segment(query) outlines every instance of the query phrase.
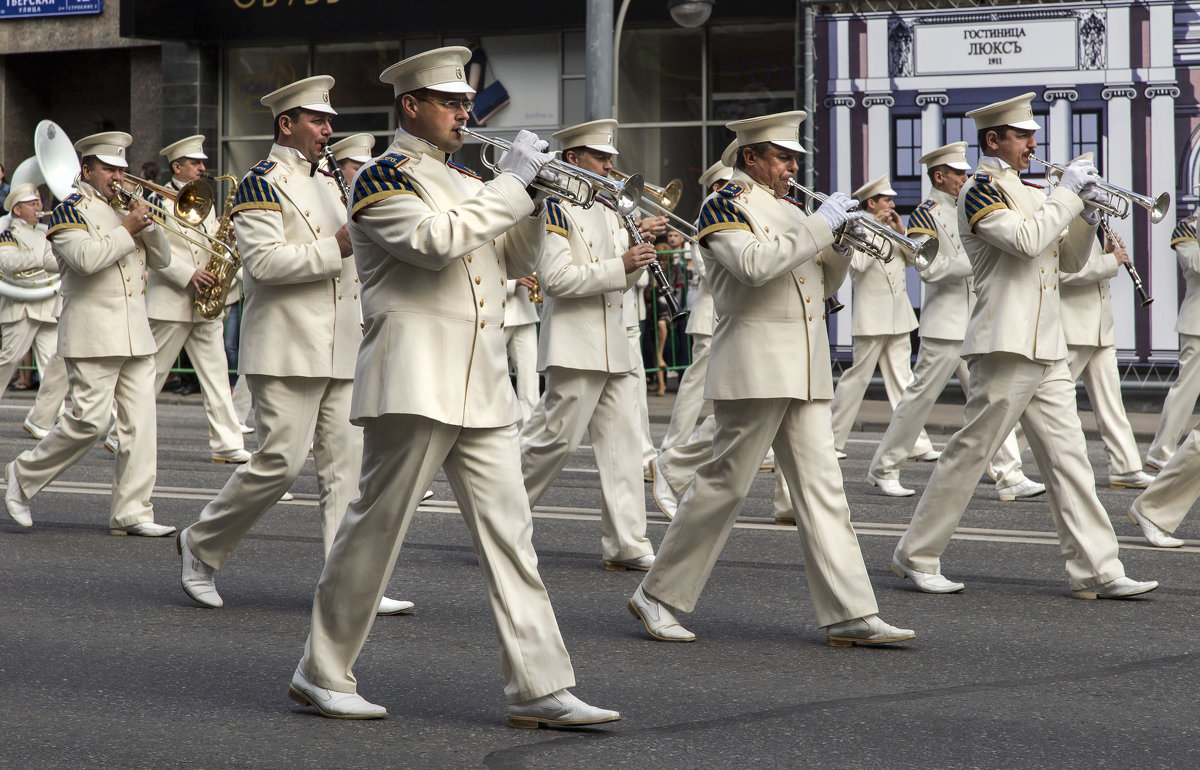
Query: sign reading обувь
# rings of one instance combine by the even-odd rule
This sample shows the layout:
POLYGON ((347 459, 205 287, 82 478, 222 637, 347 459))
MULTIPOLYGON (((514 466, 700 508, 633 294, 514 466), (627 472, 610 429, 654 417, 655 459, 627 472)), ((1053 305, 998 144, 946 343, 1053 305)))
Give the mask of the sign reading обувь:
POLYGON ((103 12, 103 0, 0 0, 0 18, 42 17, 55 16, 89 14, 99 14, 103 12))

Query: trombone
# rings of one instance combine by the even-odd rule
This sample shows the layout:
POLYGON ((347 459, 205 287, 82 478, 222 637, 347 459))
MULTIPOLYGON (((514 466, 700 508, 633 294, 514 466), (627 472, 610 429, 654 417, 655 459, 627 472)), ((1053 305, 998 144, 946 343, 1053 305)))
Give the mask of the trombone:
POLYGON ((159 218, 174 220, 180 229, 175 230, 175 234, 220 260, 236 265, 238 259, 231 247, 216 235, 207 233, 199 227, 212 209, 214 200, 213 188, 203 177, 188 183, 178 191, 157 184, 131 174, 124 174, 124 182, 113 180, 112 187, 122 205, 127 208, 135 201, 144 202, 159 218), (173 205, 170 209, 152 199, 147 190, 171 201, 173 205), (191 231, 195 236, 189 235, 187 231, 191 231))
MULTIPOLYGON (((555 158, 544 167, 555 174, 556 179, 552 181, 537 177, 530 186, 585 208, 591 207, 598 193, 603 193, 611 200, 620 214, 629 214, 637 208, 642 196, 644 184, 641 174, 633 174, 623 182, 601 176, 555 158)), ((512 145, 510 141, 483 135, 461 126, 457 130, 464 136, 476 138, 486 145, 508 151, 512 145)), ((498 161, 491 161, 484 150, 481 154, 481 163, 495 173, 499 173, 498 161)))
MULTIPOLYGON (((937 237, 930 237, 921 243, 898 233, 870 218, 862 218, 847 222, 835 232, 835 244, 847 244, 885 263, 890 262, 898 252, 906 262, 910 262, 918 272, 924 272, 931 266, 938 253, 939 246, 937 237), (864 232, 858 232, 856 226, 860 227, 864 232)), ((803 186, 793 179, 788 179, 790 186, 807 197, 806 211, 811 214, 812 201, 823 202, 827 196, 803 186)))
MULTIPOLYGON (((1122 219, 1127 218, 1131 212, 1131 205, 1136 204, 1149 211, 1152 225, 1159 223, 1170 210, 1171 196, 1167 191, 1155 197, 1137 193, 1110 183, 1097 176, 1093 184, 1108 196, 1107 201, 1091 204, 1097 209, 1107 215, 1122 219)), ((1056 186, 1066 168, 1030 154, 1030 159, 1039 163, 1046 167, 1046 183, 1052 187, 1056 186)))
MULTIPOLYGON (((694 225, 673 213, 682 196, 682 182, 678 179, 674 179, 662 187, 644 183, 639 208, 648 215, 663 216, 669 220, 667 227, 677 232, 686 240, 692 243, 697 243, 694 225)), ((615 170, 610 173, 619 181, 626 181, 630 176, 615 170)))

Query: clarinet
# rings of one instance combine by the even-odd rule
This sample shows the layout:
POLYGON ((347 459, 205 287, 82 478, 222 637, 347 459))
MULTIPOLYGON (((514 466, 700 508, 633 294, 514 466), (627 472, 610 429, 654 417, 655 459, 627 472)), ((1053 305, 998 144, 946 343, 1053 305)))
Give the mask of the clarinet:
MULTIPOLYGON (((681 307, 667 276, 656 258, 648 267, 659 293, 663 296, 667 303, 671 322, 689 313, 681 307)), ((646 243, 637 227, 631 214, 619 215, 635 244, 640 245, 646 243)))
POLYGON ((348 184, 333 153, 327 143, 323 148, 322 152, 327 163, 330 167, 330 171, 336 182, 339 188, 340 194, 344 205, 348 205, 351 196, 351 192, 348 184))
MULTIPOLYGON (((1121 263, 1131 278, 1140 306, 1144 307, 1150 305, 1154 300, 1146 291, 1139 273, 1133 263, 1121 263)), ((1119 248, 1124 248, 1124 244, 1119 235, 1112 230, 1105 217, 1101 216, 1099 220, 1099 226, 1107 241, 1119 248)))

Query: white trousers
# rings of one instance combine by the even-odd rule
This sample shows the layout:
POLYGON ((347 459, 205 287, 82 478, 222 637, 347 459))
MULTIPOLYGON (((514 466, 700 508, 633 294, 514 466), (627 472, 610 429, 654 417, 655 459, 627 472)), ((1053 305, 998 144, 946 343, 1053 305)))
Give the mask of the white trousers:
POLYGON ((160 391, 179 355, 181 349, 186 349, 199 381, 209 428, 209 443, 211 452, 230 452, 245 448, 239 420, 235 412, 229 385, 227 360, 224 347, 223 322, 219 319, 196 322, 180 322, 151 319, 149 324, 157 346, 155 393, 160 391))
POLYGON ((348 421, 353 381, 341 379, 248 375, 250 388, 254 395, 259 447, 248 462, 237 467, 215 499, 205 506, 198 521, 187 530, 189 546, 198 559, 218 570, 222 568, 241 539, 292 484, 306 462, 311 445, 316 468, 324 550, 327 555, 339 523, 355 491, 362 453, 362 431, 348 421))
POLYGON ((1174 532, 1187 515, 1192 506, 1200 496, 1200 428, 1192 430, 1152 483, 1131 505, 1135 509, 1166 532, 1174 532))
POLYGON ((520 473, 516 428, 464 429, 413 415, 389 415, 365 420, 363 461, 358 498, 351 503, 329 554, 314 597, 311 631, 300 667, 306 678, 318 686, 341 692, 355 692, 357 683, 352 670, 371 628, 386 579, 393 568, 412 516, 440 466, 444 469, 472 539, 500 644, 506 696, 511 703, 532 699, 575 685, 573 670, 545 588, 537 570, 537 556, 531 541, 532 519, 520 473))
POLYGON ((32 408, 26 418, 35 426, 47 430, 53 426, 61 411, 68 387, 68 379, 63 361, 57 354, 57 324, 33 320, 28 317, 0 326, 0 398, 2 398, 10 380, 25 353, 32 347, 41 382, 32 408))
POLYGON ((539 377, 537 369, 537 326, 533 323, 505 327, 506 346, 509 363, 516 375, 516 393, 522 416, 522 424, 529 419, 531 413, 539 398, 539 377))
POLYGON ((637 405, 641 448, 641 459, 643 470, 647 469, 650 461, 656 458, 658 452, 650 432, 648 410, 646 374, 641 349, 641 332, 639 327, 626 327, 632 359, 635 363, 635 369, 629 374, 638 381, 637 394, 637 405))
POLYGON ((715 400, 714 405, 715 429, 712 456, 701 466, 683 498, 660 547, 655 562, 643 584, 647 594, 681 611, 692 611, 727 540, 749 488, 768 449, 774 447, 777 471, 782 471, 788 485, 800 535, 803 558, 818 627, 877 613, 874 595, 851 522, 839 466, 834 453, 828 401, 803 401, 792 399, 715 400))
MULTIPOLYGON (((965 391, 969 389, 969 376, 967 364, 961 357, 962 341, 923 338, 913 373, 913 380, 905 389, 900 401, 896 404, 889 424, 869 466, 870 472, 883 479, 899 480, 899 466, 911 456, 930 412, 952 376, 956 372, 965 391)), ((999 487, 1011 487, 1025 481, 1018 442, 1014 431, 1007 436, 989 464, 989 471, 999 487)))
POLYGON ((1186 433, 1196 421, 1193 413, 1200 394, 1200 336, 1180 334, 1179 374, 1165 398, 1157 431, 1146 456, 1146 461, 1162 468, 1168 462, 1186 433))
POLYGON ((1074 382, 1064 360, 1041 364, 1015 354, 995 353, 973 357, 969 362, 971 385, 965 412, 965 425, 949 440, 894 555, 905 566, 924 573, 941 573, 940 558, 967 506, 986 463, 1019 419, 1048 492, 1051 511, 1073 590, 1098 585, 1124 575, 1116 537, 1107 514, 1096 494, 1095 483, 1075 402, 1074 382))
POLYGON ((237 379, 232 392, 232 400, 234 407, 235 416, 242 425, 246 423, 253 407, 253 401, 248 383, 247 376, 241 374, 237 379))
MULTIPOLYGON (((853 365, 842 374, 837 386, 832 403, 832 420, 835 448, 843 451, 876 365, 881 372, 890 406, 895 409, 905 389, 914 378, 910 365, 911 345, 909 333, 891 335, 871 336, 854 336, 853 341, 853 365)), ((932 446, 922 427, 911 454, 918 455, 932 451, 932 446)))
POLYGON ((1141 470, 1142 462, 1134 434, 1122 402, 1120 379, 1115 348, 1111 346, 1068 346, 1067 362, 1071 377, 1076 380, 1082 379, 1094 412, 1100 434, 1106 450, 1110 474, 1125 474, 1141 470))
POLYGON ((630 560, 652 553, 654 549, 646 536, 646 510, 637 425, 636 400, 639 387, 631 373, 610 374, 605 372, 549 367, 545 370, 546 388, 541 400, 542 418, 533 417, 520 432, 521 466, 530 509, 535 506, 549 485, 560 473, 580 445, 585 431, 589 434, 599 474, 601 489, 602 552, 605 560, 630 560))
POLYGON ((687 440, 694 430, 705 400, 703 395, 708 366, 711 335, 697 334, 692 336, 692 361, 683 374, 679 384, 668 428, 661 445, 663 452, 687 440))
POLYGON ((90 451, 108 428, 114 404, 116 408, 116 433, 119 443, 114 470, 113 490, 110 507, 110 527, 120 528, 154 520, 150 498, 156 475, 156 432, 153 359, 149 356, 64 359, 71 406, 54 424, 48 435, 33 448, 20 454, 15 461, 17 476, 25 495, 31 498, 90 451))
MULTIPOLYGON (((716 422, 714 416, 710 415, 700 422, 688 440, 663 451, 658 457, 655 464, 656 473, 662 474, 677 498, 681 498, 690 486, 700 466, 712 458, 716 422)), ((789 491, 783 475, 776 466, 773 509, 776 517, 793 518, 789 491)))

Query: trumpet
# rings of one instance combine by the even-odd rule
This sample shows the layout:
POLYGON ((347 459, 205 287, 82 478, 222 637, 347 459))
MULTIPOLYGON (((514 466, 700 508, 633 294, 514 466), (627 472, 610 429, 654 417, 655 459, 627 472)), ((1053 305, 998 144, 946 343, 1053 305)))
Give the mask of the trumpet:
MULTIPOLYGON (((863 218, 849 221, 835 232, 835 244, 847 244, 885 263, 890 262, 898 252, 906 262, 910 262, 918 272, 923 272, 931 266, 938 253, 938 238, 931 237, 921 243, 898 233, 870 218, 863 218), (856 225, 866 232, 856 232, 856 225)), ((789 178, 789 185, 807 197, 806 211, 811 214, 812 201, 823 202, 828 197, 804 186, 789 178)))
POLYGON ((113 180, 112 187, 121 205, 128 208, 135 200, 144 203, 160 218, 173 220, 179 227, 174 233, 216 258, 235 265, 239 259, 229 245, 215 235, 207 233, 199 227, 212 209, 214 198, 212 186, 202 177, 188 183, 178 191, 154 183, 131 174, 124 174, 124 181, 113 180), (172 202, 173 206, 169 209, 156 201, 148 194, 147 190, 172 202))
MULTIPOLYGON (((1132 205, 1136 204, 1149 211, 1152 224, 1156 224, 1162 220, 1170 210, 1171 197, 1168 192, 1152 197, 1134 192, 1110 183, 1097 176, 1093 184, 1107 195, 1107 201, 1091 204, 1102 213, 1121 219, 1127 218, 1130 214, 1132 205)), ((1030 159, 1039 163, 1046 167, 1046 176, 1047 184, 1052 187, 1056 186, 1066 167, 1048 161, 1031 154, 1030 159)))
MULTIPOLYGON (((1133 263, 1122 263, 1130 277, 1139 301, 1140 306, 1145 307, 1151 304, 1154 300, 1145 289, 1139 273, 1133 263)), ((1106 217, 1101 216, 1099 220, 1099 226, 1106 240, 1118 248, 1124 249, 1124 243, 1120 236, 1111 229, 1106 217)))
MULTIPOLYGON (((682 182, 678 179, 672 179, 664 188, 645 183, 639 206, 640 211, 649 215, 663 216, 670 220, 666 227, 678 233, 687 241, 697 244, 697 239, 694 225, 673 213, 679 202, 682 195, 682 182)), ((620 181, 628 180, 629 176, 613 169, 612 176, 620 181)))
MULTIPOLYGON (((623 182, 598 175, 556 158, 544 167, 554 173, 557 178, 553 181, 538 177, 529 186, 588 209, 598 194, 603 193, 611 200, 621 215, 629 214, 637 208, 642 196, 644 184, 641 174, 633 174, 623 182)), ((511 141, 482 135, 463 126, 457 129, 463 136, 475 138, 492 147, 507 151, 512 147, 511 141)), ((498 161, 491 161, 485 152, 481 152, 481 162, 494 173, 499 173, 498 161)))

